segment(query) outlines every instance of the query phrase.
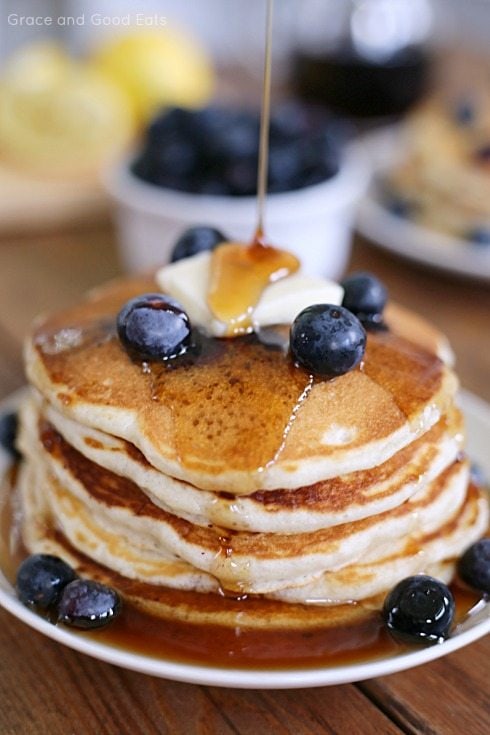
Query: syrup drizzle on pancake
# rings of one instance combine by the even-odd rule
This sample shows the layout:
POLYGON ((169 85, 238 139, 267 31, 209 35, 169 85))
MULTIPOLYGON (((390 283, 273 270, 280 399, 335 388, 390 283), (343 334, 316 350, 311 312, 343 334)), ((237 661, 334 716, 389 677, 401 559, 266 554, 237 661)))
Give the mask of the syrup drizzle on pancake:
POLYGON ((295 273, 300 267, 298 259, 290 253, 267 245, 260 239, 256 238, 249 247, 239 243, 224 243, 213 251, 211 263, 211 278, 208 295, 208 305, 216 318, 227 325, 226 336, 231 337, 253 331, 253 311, 267 285, 295 273))

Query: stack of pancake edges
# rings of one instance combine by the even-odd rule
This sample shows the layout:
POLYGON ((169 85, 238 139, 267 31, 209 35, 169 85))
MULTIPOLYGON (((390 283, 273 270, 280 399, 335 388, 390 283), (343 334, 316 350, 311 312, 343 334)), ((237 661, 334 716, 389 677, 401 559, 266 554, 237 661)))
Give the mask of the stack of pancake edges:
POLYGON ((283 350, 272 349, 253 339, 217 339, 214 353, 173 369, 132 360, 119 342, 114 325, 117 312, 127 299, 155 287, 151 279, 132 279, 101 288, 76 307, 38 321, 26 347, 26 368, 31 387, 21 409, 19 443, 23 456, 17 483, 24 545, 31 552, 57 553, 88 576, 113 585, 135 604, 158 615, 236 624, 238 608, 242 624, 253 625, 293 624, 301 610, 308 609, 308 621, 349 608, 354 616, 381 605, 386 592, 404 577, 422 572, 450 582, 457 557, 487 530, 488 502, 470 482, 469 464, 463 452, 465 428, 454 400, 458 382, 451 368, 430 351, 396 335, 396 324, 387 332, 369 334, 363 367, 335 379, 299 384, 283 350))

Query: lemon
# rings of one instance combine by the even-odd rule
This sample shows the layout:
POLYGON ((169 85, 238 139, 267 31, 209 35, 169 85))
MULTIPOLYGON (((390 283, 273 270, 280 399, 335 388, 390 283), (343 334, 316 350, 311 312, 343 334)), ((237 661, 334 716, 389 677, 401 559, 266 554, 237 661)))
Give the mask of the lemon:
POLYGON ((2 83, 19 91, 29 92, 33 93, 60 82, 68 74, 73 70, 74 63, 59 44, 49 42, 26 45, 17 50, 7 61, 2 71, 2 83))
POLYGON ((8 62, 0 86, 0 155, 6 161, 45 173, 77 175, 94 172, 109 158, 120 152, 134 135, 134 122, 128 101, 119 88, 94 70, 72 60, 59 49, 44 46, 26 48, 8 62))
POLYGON ((161 107, 172 105, 193 108, 205 105, 212 94, 214 80, 212 66, 206 54, 196 42, 186 34, 173 28, 129 33, 106 42, 93 56, 94 67, 105 73, 124 89, 132 101, 136 115, 141 123, 148 122, 161 107))

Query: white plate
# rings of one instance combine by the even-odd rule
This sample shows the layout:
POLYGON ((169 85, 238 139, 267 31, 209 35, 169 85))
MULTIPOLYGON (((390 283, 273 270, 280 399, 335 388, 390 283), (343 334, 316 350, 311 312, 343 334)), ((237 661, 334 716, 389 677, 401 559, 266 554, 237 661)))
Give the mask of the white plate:
MULTIPOLYGON (((456 633, 448 640, 439 645, 420 649, 367 663, 302 669, 267 670, 233 669, 215 666, 195 665, 142 655, 96 642, 61 626, 54 626, 22 605, 18 600, 11 585, 0 572, 0 605, 22 621, 52 639, 95 658, 129 669, 159 677, 191 683, 236 688, 296 688, 335 685, 382 676, 411 668, 441 657, 469 644, 490 632, 490 603, 483 604, 478 612, 457 628, 456 633)), ((490 433, 490 406, 471 394, 462 393, 461 403, 467 422, 470 455, 490 477, 490 454, 488 450, 488 437, 490 433)), ((18 404, 20 394, 16 394, 0 405, 0 411, 10 410, 18 404)), ((8 459, 2 451, 0 455, 0 472, 5 470, 8 459)))
POLYGON ((357 224, 358 231, 372 242, 398 255, 435 268, 482 280, 490 280, 490 247, 478 247, 471 243, 427 228, 410 220, 394 215, 382 204, 376 184, 377 177, 395 165, 402 156, 404 142, 399 128, 391 128, 370 135, 365 138, 366 147, 375 175, 372 183, 360 207, 357 224))

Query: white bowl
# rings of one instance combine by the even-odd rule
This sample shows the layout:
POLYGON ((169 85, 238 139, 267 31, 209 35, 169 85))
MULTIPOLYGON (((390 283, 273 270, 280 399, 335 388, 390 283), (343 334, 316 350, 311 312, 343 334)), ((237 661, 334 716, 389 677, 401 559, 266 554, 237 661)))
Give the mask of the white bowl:
MULTIPOLYGON (((216 196, 184 193, 159 187, 140 180, 130 171, 130 161, 126 161, 106 173, 105 184, 115 204, 115 216, 122 262, 129 272, 145 270, 168 262, 172 248, 182 232, 193 225, 211 225, 223 231, 229 238, 248 242, 253 234, 257 213, 256 197, 216 196)), ((314 275, 320 274, 336 279, 343 273, 349 257, 352 232, 357 206, 367 187, 369 177, 367 164, 361 148, 352 144, 345 152, 340 172, 328 181, 291 192, 268 195, 266 207, 266 234, 269 242, 293 252, 301 258, 304 272, 314 275)))

